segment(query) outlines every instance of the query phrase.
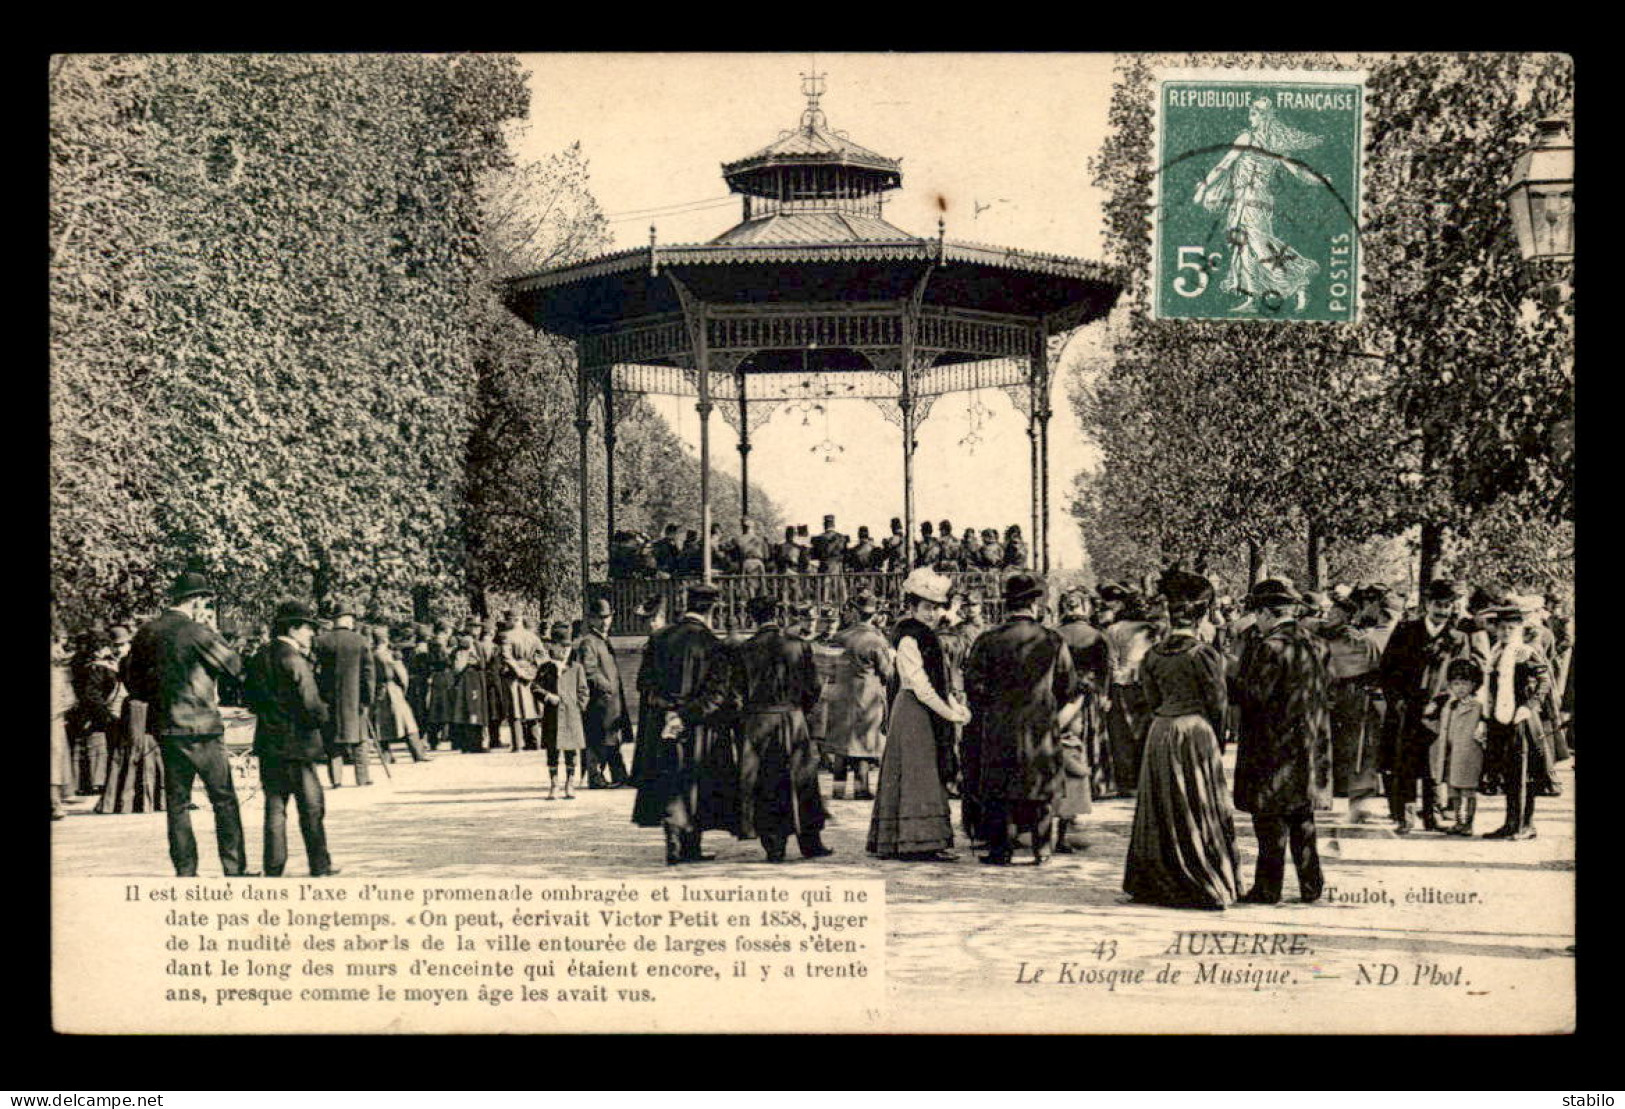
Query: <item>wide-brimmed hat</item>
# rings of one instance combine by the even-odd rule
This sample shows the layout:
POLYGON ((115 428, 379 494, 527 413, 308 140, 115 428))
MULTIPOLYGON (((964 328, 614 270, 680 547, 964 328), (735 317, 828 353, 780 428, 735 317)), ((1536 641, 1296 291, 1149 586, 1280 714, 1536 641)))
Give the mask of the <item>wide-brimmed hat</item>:
POLYGON ((1424 591, 1424 600, 1428 601, 1455 600, 1461 596, 1461 589, 1454 580, 1441 578, 1428 583, 1424 591))
POLYGON ((614 615, 613 607, 608 599, 603 597, 598 597, 591 600, 586 607, 586 615, 590 617, 602 617, 614 615))
POLYGON ((1046 585, 1041 577, 1028 571, 1017 570, 1004 579, 1002 586, 1003 599, 1006 606, 1016 606, 1044 595, 1046 591, 1046 585))
POLYGON ((643 618, 650 618, 660 611, 664 603, 664 598, 657 594, 647 598, 634 609, 635 614, 643 618))
POLYGON ((181 574, 172 585, 168 594, 170 603, 177 604, 196 596, 214 597, 216 593, 202 574, 190 571, 181 574))
POLYGON ((1177 569, 1170 569, 1163 574, 1159 583, 1160 592, 1167 600, 1170 605, 1199 605, 1212 601, 1214 590, 1210 580, 1200 575, 1177 569))
POLYGON ((685 605, 688 609, 696 611, 703 611, 714 605, 720 593, 717 587, 702 582, 689 585, 686 590, 685 605))
POLYGON ((317 627, 317 618, 314 608, 305 602, 297 600, 288 600, 279 604, 275 612, 274 623, 279 626, 290 627, 295 624, 304 624, 313 628, 317 627))
POLYGON ((1096 593, 1102 602, 1120 602, 1126 600, 1131 590, 1120 583, 1108 581, 1100 584, 1096 593))
POLYGON ((873 594, 867 590, 858 590, 849 598, 849 603, 859 614, 872 615, 877 609, 877 602, 873 594))
POLYGON ((912 595, 941 604, 945 604, 952 589, 952 581, 945 576, 925 567, 919 567, 910 573, 901 586, 904 595, 912 595))
POLYGON ((1257 583, 1248 593, 1248 603, 1255 607, 1270 607, 1301 603, 1301 598, 1297 592, 1284 581, 1277 579, 1267 579, 1257 583))
POLYGON ((1508 595, 1502 600, 1479 614, 1498 622, 1526 622, 1544 606, 1541 598, 1527 595, 1508 595))

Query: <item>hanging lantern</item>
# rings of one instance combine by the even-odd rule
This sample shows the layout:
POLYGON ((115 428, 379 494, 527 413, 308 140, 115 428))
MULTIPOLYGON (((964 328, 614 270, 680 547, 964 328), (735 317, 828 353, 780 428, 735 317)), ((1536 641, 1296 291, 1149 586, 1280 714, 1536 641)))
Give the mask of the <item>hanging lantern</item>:
POLYGON ((1568 118, 1553 118, 1539 121, 1536 142, 1516 162, 1506 197, 1522 256, 1527 260, 1572 260, 1574 233, 1573 181, 1574 151, 1568 118))

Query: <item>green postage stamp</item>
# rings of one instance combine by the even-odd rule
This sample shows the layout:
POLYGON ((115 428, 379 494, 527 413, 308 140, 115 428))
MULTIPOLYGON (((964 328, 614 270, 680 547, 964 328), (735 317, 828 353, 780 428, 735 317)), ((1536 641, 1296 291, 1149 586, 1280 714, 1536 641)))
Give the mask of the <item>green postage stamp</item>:
POLYGON ((1157 160, 1153 266, 1153 314, 1158 319, 1238 319, 1352 322, 1357 318, 1361 291, 1359 226, 1365 97, 1363 72, 1213 70, 1165 70, 1158 76, 1155 149, 1157 160))

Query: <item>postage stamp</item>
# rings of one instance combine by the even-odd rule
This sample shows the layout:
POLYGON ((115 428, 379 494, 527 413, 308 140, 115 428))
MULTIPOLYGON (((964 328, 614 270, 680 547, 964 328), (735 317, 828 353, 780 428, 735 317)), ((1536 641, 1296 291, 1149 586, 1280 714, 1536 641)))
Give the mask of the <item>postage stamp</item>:
POLYGON ((1158 319, 1240 319, 1351 322, 1358 318, 1360 287, 1359 221, 1365 96, 1362 71, 1257 71, 1219 69, 1163 71, 1158 77, 1155 149, 1157 192, 1154 216, 1153 311, 1158 319))

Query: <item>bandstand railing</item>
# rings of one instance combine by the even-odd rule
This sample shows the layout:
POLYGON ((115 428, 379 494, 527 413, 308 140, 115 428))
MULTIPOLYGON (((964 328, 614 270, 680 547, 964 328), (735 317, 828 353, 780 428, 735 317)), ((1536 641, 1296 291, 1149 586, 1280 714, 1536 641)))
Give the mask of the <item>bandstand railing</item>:
MULTIPOLYGON (((795 574, 713 574, 712 583, 720 592, 712 623, 719 629, 742 630, 753 626, 746 615, 746 600, 757 595, 770 595, 784 602, 834 606, 839 610, 853 594, 865 589, 875 596, 880 605, 896 610, 901 602, 901 585, 906 575, 898 572, 846 572, 795 574)), ((614 613, 614 629, 617 634, 636 635, 649 633, 649 619, 637 611, 651 599, 660 598, 667 622, 681 614, 686 588, 701 579, 697 577, 616 579, 592 583, 593 595, 608 598, 614 613)), ((982 597, 984 622, 993 623, 1002 619, 1001 581, 1004 573, 998 571, 949 572, 959 593, 977 593, 982 597)))

